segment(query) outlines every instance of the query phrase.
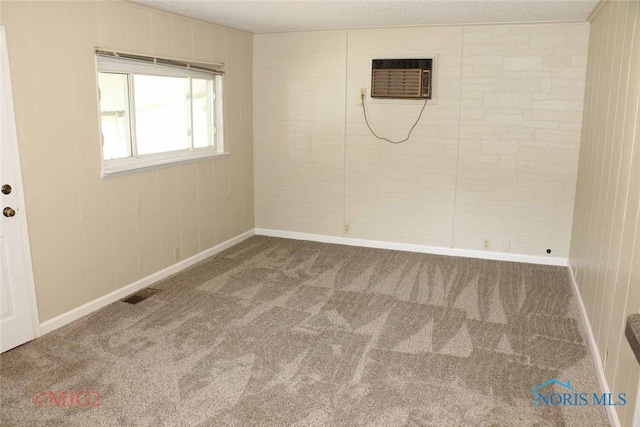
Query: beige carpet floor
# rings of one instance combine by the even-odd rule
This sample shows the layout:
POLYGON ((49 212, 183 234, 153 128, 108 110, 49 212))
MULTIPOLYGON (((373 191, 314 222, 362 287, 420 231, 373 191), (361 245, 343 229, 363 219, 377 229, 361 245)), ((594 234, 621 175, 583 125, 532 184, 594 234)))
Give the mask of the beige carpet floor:
POLYGON ((155 286, 164 291, 135 305, 119 302, 0 356, 1 425, 6 426, 99 426, 607 426, 606 410, 599 406, 534 408, 531 388, 551 378, 569 380, 578 392, 598 392, 596 373, 566 268, 439 256, 260 237, 254 237, 155 286), (100 407, 35 405, 33 394, 51 391, 99 391, 100 407))

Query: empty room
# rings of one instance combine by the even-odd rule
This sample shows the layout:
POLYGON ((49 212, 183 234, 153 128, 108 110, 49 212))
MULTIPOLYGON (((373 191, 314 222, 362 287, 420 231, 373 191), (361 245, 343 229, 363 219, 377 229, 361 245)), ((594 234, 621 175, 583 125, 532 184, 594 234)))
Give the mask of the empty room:
POLYGON ((228 0, 0 0, 0 426, 511 426, 640 427, 640 1, 596 0, 228 0))

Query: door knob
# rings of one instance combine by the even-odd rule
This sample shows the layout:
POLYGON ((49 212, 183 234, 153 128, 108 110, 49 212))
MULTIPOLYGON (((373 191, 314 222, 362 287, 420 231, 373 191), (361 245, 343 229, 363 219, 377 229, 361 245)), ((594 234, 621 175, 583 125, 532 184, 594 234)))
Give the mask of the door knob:
POLYGON ((8 218, 13 217, 15 216, 16 212, 13 208, 9 207, 5 207, 3 210, 3 215, 8 218))
POLYGON ((10 194, 12 190, 12 187, 8 184, 3 184, 1 188, 1 192, 6 195, 10 194))

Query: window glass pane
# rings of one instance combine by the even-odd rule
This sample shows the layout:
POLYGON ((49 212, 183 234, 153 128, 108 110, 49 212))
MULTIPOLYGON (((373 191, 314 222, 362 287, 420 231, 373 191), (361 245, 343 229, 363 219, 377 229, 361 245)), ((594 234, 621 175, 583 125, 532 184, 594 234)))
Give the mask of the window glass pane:
POLYGON ((213 98, 213 81, 209 80, 192 78, 192 104, 193 138, 194 148, 205 147, 212 146, 214 141, 213 98))
POLYGON ((103 139, 103 158, 107 160, 131 156, 131 146, 129 134, 130 130, 129 125, 128 102, 128 83, 126 74, 99 73, 100 102, 101 118, 101 127, 103 139))
POLYGON ((137 153, 141 155, 162 152, 188 149, 189 143, 187 120, 187 105, 188 82, 187 78, 141 75, 134 75, 135 120, 137 153))

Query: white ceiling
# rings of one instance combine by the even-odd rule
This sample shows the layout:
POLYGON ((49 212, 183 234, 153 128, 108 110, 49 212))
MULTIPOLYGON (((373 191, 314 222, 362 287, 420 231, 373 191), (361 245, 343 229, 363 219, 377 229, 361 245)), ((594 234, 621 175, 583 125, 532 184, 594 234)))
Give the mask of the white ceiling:
POLYGON ((255 33, 279 32, 370 27, 443 24, 552 21, 585 20, 599 0, 419 0, 399 1, 377 0, 334 0, 330 1, 296 0, 281 1, 266 0, 133 0, 143 4, 199 19, 255 33))

